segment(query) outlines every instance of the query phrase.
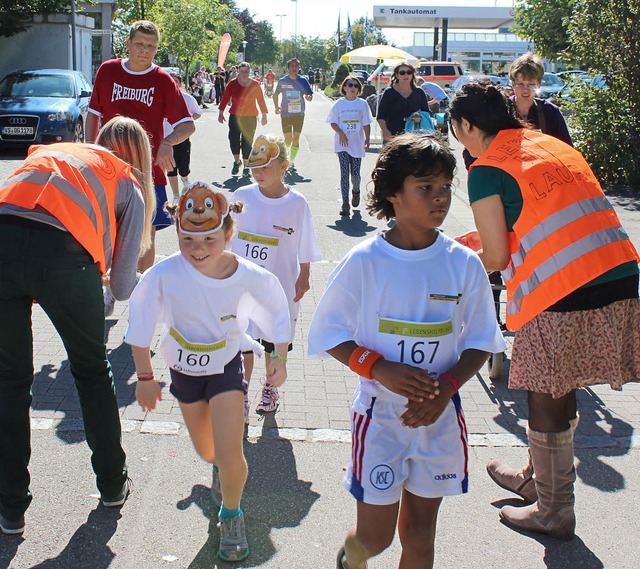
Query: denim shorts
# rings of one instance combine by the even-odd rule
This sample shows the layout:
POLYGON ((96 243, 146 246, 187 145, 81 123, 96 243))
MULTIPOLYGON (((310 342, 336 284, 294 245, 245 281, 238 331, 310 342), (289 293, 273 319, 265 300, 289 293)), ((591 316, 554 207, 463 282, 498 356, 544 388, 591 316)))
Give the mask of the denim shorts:
POLYGON ((170 391, 179 402, 187 404, 202 401, 208 401, 215 396, 224 392, 236 390, 246 393, 246 384, 243 383, 244 377, 243 359, 240 352, 224 367, 223 373, 206 376, 190 376, 169 368, 171 380, 170 391))

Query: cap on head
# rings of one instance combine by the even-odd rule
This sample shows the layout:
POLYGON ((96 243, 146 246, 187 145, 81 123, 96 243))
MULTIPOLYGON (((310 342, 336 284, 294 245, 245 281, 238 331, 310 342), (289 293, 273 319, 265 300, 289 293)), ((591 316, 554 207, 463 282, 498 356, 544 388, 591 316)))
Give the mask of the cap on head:
POLYGON ((209 234, 219 230, 222 226, 225 218, 229 213, 229 203, 223 194, 215 190, 208 184, 204 182, 196 181, 190 185, 180 199, 178 209, 178 227, 182 233, 193 235, 209 234))
POLYGON ((257 168, 266 166, 280 156, 280 149, 277 144, 268 140, 262 136, 258 136, 255 141, 248 159, 246 168, 257 168))

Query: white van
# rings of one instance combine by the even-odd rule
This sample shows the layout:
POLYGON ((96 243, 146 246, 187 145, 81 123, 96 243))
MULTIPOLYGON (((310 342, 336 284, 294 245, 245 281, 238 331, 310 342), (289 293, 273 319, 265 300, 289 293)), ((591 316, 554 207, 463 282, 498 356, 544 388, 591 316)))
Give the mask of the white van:
MULTIPOLYGON (((426 81, 435 83, 443 87, 449 87, 456 79, 464 74, 463 69, 461 64, 455 62, 437 61, 429 61, 421 60, 416 70, 417 75, 422 77, 426 81)), ((387 87, 395 66, 382 63, 376 69, 369 78, 369 83, 375 86, 377 90, 382 90, 387 87)))
POLYGON ((421 60, 417 69, 417 75, 421 76, 425 81, 435 83, 443 87, 448 87, 457 79, 464 74, 463 69, 461 64, 455 62, 439 61, 427 61, 421 60))

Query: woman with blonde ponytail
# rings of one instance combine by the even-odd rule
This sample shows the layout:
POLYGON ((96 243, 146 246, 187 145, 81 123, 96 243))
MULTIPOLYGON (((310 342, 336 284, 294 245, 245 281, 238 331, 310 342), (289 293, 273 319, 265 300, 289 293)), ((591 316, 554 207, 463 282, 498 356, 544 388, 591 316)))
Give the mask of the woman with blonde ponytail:
POLYGON ((155 195, 151 182, 151 153, 148 136, 136 121, 117 116, 106 124, 97 139, 102 145, 71 143, 32 146, 25 161, 0 187, 0 264, 2 271, 0 282, 0 426, 0 532, 7 534, 21 534, 25 527, 25 513, 32 499, 29 488, 30 432, 29 412, 33 379, 33 334, 31 316, 34 301, 40 305, 62 338, 79 395, 87 442, 92 452, 92 463, 102 504, 108 508, 124 505, 131 488, 121 442, 121 427, 112 374, 104 340, 105 327, 102 280, 109 272, 111 289, 116 299, 128 299, 137 282, 136 268, 142 245, 148 249, 150 242, 150 219, 155 207, 155 195))

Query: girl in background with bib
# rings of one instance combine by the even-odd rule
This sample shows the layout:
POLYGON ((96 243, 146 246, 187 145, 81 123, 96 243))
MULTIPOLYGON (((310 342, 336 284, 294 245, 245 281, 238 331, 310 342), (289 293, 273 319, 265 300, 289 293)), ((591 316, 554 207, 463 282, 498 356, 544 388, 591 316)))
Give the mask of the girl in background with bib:
MULTIPOLYGON (((237 561, 249 556, 244 519, 240 503, 247 476, 247 466, 243 453, 243 365, 240 351, 250 322, 266 338, 273 342, 275 350, 270 358, 267 379, 271 385, 279 386, 285 381, 287 344, 290 336, 286 298, 278 281, 271 273, 225 250, 233 234, 234 224, 226 197, 203 182, 194 182, 180 199, 178 207, 167 208, 177 220, 180 252, 159 262, 144 274, 131 297, 129 326, 124 340, 131 345, 138 378, 135 397, 144 411, 152 411, 162 396, 160 384, 154 379, 150 348, 157 322, 161 320, 163 327, 160 348, 171 375, 170 391, 178 401, 196 451, 206 461, 213 464, 212 497, 219 507, 220 547, 217 556, 226 561, 237 561)), ((234 211, 241 211, 241 204, 233 204, 234 211)))
POLYGON ((367 197, 368 212, 396 223, 390 229, 354 247, 331 274, 309 330, 309 356, 334 357, 360 376, 352 404, 352 457, 344 485, 357 501, 357 527, 350 531, 338 555, 337 568, 365 569, 367 560, 390 546, 397 526, 402 545, 401 567, 433 567, 437 512, 443 497, 468 492, 468 456, 466 428, 458 389, 481 368, 490 353, 503 350, 505 345, 496 321, 488 279, 479 258, 439 231, 450 207, 455 160, 450 150, 430 137, 410 134, 396 136, 384 146, 372 175, 374 190, 367 197))
POLYGON ((340 166, 340 184, 342 199, 341 216, 349 216, 350 212, 349 203, 349 175, 351 175, 352 193, 351 206, 356 207, 360 204, 361 162, 369 146, 370 136, 370 125, 373 119, 369 105, 358 96, 362 91, 362 85, 359 78, 353 74, 349 74, 344 80, 341 86, 341 94, 344 96, 336 101, 330 111, 327 121, 335 133, 334 144, 340 166))
MULTIPOLYGON (((234 198, 243 203, 243 214, 235 217, 238 230, 231 241, 230 249, 239 256, 267 269, 278 278, 287 298, 290 318, 290 333, 288 350, 291 350, 299 308, 299 302, 310 287, 310 263, 320 261, 321 255, 314 231, 310 208, 302 194, 286 186, 282 180, 289 164, 286 144, 283 138, 267 134, 256 138, 246 166, 251 170, 256 183, 234 191, 234 198)), ((267 377, 255 412, 261 414, 277 411, 279 396, 277 388, 267 377)), ((273 349, 272 343, 255 329, 249 332, 255 338, 259 338, 265 349, 267 370, 271 364, 270 354, 273 349)), ((248 386, 253 370, 253 352, 245 352, 245 377, 248 386)), ((248 424, 249 401, 245 398, 245 420, 248 424)))

